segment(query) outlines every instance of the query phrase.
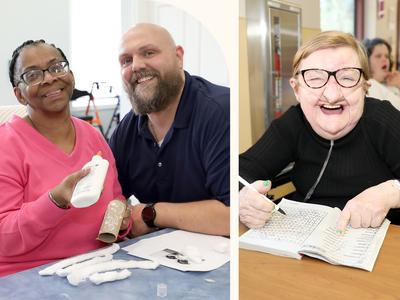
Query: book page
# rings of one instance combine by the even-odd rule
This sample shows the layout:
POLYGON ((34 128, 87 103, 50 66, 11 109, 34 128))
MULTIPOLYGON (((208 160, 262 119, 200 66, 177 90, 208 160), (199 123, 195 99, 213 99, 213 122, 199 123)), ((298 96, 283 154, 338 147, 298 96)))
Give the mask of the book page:
POLYGON ((324 260, 332 264, 339 264, 364 269, 371 272, 387 231, 390 222, 386 219, 379 228, 362 228, 354 229, 349 225, 344 234, 337 233, 336 226, 340 213, 339 209, 335 208, 334 212, 326 221, 325 225, 317 229, 310 239, 306 241, 301 250, 301 253, 324 260))
POLYGON ((299 259, 302 257, 298 252, 304 242, 321 223, 323 220, 333 209, 329 207, 315 204, 305 203, 283 199, 279 205, 285 212, 286 216, 279 213, 274 213, 271 219, 261 229, 252 229, 248 231, 239 238, 239 245, 241 248, 265 252, 277 255, 293 257, 299 259))

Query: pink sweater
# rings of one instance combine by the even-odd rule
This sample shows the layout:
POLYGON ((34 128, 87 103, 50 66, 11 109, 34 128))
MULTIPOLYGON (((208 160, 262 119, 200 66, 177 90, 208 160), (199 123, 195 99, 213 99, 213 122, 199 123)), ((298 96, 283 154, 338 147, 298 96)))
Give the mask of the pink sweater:
POLYGON ((107 205, 113 199, 124 199, 119 183, 113 155, 107 144, 99 132, 89 124, 76 118, 72 118, 76 133, 76 143, 73 151, 69 156, 31 127, 21 118, 14 116, 12 120, 0 126, 0 277, 50 262, 86 252, 106 245, 96 239, 107 205), (102 151, 103 158, 107 159, 110 163, 102 194, 98 202, 91 207, 78 209, 74 208, 64 210, 59 208, 48 198, 48 191, 57 185, 68 175, 82 168, 98 151, 102 151))

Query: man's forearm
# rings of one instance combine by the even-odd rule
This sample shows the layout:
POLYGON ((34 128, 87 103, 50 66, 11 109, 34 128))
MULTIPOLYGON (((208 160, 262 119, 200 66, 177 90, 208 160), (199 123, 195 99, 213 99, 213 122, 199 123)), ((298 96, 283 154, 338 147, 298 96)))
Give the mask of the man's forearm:
POLYGON ((175 228, 195 232, 208 234, 229 236, 230 220, 230 207, 226 206, 221 202, 217 200, 202 200, 204 201, 199 201, 184 203, 172 203, 160 202, 155 205, 157 215, 155 222, 156 226, 163 228, 175 228))

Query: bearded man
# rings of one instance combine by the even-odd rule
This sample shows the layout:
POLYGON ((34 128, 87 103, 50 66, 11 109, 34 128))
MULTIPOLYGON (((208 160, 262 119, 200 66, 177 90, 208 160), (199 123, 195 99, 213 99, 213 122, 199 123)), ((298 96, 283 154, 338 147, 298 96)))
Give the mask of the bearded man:
POLYGON ((133 221, 132 236, 138 236, 151 232, 159 228, 173 228, 196 232, 219 235, 229 235, 230 175, 230 157, 229 88, 215 85, 200 77, 191 75, 183 69, 184 49, 175 43, 169 32, 164 28, 154 24, 142 23, 129 29, 123 36, 121 41, 119 59, 123 84, 132 105, 132 111, 127 114, 114 132, 110 142, 116 161, 120 181, 125 197, 136 196, 141 203, 131 208, 133 221))

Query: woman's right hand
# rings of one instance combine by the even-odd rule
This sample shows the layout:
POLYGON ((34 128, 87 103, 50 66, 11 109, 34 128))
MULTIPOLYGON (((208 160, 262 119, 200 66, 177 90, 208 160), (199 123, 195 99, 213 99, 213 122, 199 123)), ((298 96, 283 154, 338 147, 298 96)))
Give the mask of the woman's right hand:
POLYGON ((394 86, 398 88, 400 88, 400 72, 396 71, 389 73, 386 78, 386 82, 388 86, 394 86))
POLYGON ((259 228, 265 225, 266 222, 271 218, 272 212, 274 209, 274 205, 272 202, 266 201, 262 194, 266 194, 271 188, 271 180, 263 181, 259 180, 252 183, 252 184, 256 189, 259 193, 256 192, 247 187, 243 187, 240 191, 239 196, 239 213, 240 221, 245 225, 250 228, 259 228))
POLYGON ((54 201, 56 205, 62 208, 67 208, 70 204, 71 198, 75 187, 78 181, 90 173, 90 168, 78 171, 71 174, 64 178, 62 182, 53 189, 50 192, 54 201))

